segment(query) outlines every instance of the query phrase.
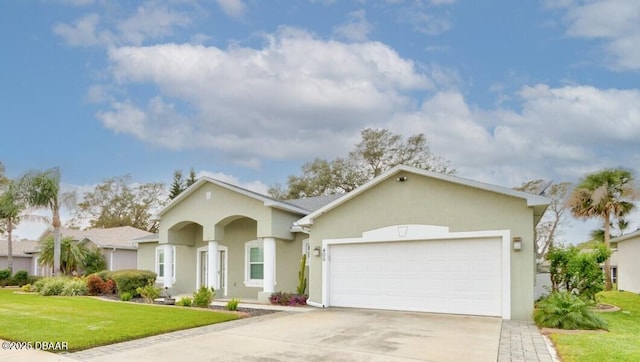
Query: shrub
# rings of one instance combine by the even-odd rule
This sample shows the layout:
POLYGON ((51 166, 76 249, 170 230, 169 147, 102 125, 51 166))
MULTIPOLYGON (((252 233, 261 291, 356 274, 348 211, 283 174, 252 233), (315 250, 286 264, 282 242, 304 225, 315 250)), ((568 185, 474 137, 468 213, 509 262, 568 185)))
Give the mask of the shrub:
POLYGON ((26 284, 22 286, 21 289, 24 292, 33 292, 34 290, 34 289, 31 284, 26 284))
POLYGON ((128 301, 132 300, 133 296, 132 294, 128 292, 125 292, 120 294, 120 300, 123 301, 128 301))
POLYGON ((230 311, 235 311, 238 309, 238 305, 240 301, 240 300, 235 298, 230 300, 229 300, 226 306, 226 309, 230 311))
POLYGON ((13 277, 13 284, 18 286, 22 286, 28 283, 29 283, 29 275, 27 271, 21 270, 17 272, 16 272, 13 277))
POLYGON ((154 303, 154 300, 159 297, 160 293, 160 288, 155 287, 155 283, 153 281, 143 287, 138 287, 136 290, 137 293, 143 297, 146 303, 154 303))
POLYGON ((119 270, 121 271, 112 272, 110 276, 115 282, 118 293, 128 292, 135 296, 139 295, 137 292, 137 288, 141 287, 143 288, 151 283, 155 283, 156 277, 156 273, 145 270, 119 270))
POLYGON ((44 296, 56 296, 61 294, 65 287, 65 283, 68 278, 60 277, 50 277, 48 278, 43 278, 36 282, 34 286, 36 291, 40 294, 44 296))
POLYGON ((291 297, 289 305, 295 306, 306 305, 307 303, 306 304, 308 297, 307 295, 301 295, 297 294, 299 295, 294 295, 291 297))
POLYGON ((553 292, 565 291, 580 295, 595 301, 595 295, 604 289, 604 275, 599 265, 600 263, 608 258, 611 252, 603 245, 590 252, 580 252, 576 247, 560 248, 557 247, 551 248, 546 257, 550 262, 550 269, 553 292))
POLYGON ((104 270, 108 267, 105 259, 101 252, 99 248, 94 248, 87 253, 84 260, 84 275, 93 274, 104 270))
POLYGON ((87 294, 87 285, 85 281, 81 279, 65 279, 64 282, 64 286, 60 294, 64 296, 82 296, 87 294))
POLYGON ((566 329, 607 329, 607 322, 593 311, 592 307, 595 303, 589 300, 575 296, 568 292, 553 292, 552 294, 538 302, 534 314, 534 320, 540 327, 544 327, 566 329))
POLYGON ((91 274, 86 278, 87 288, 88 294, 93 295, 97 295, 102 294, 104 289, 105 283, 101 277, 100 277, 96 274, 91 274))
POLYGON ((112 279, 111 276, 111 271, 107 270, 103 270, 96 273, 96 275, 100 277, 102 280, 106 282, 108 280, 112 279))
POLYGON ((111 279, 107 279, 102 286, 103 287, 102 292, 104 294, 114 294, 116 289, 115 282, 111 279))
POLYGON ((286 292, 275 292, 268 298, 272 304, 291 306, 306 305, 306 301, 308 297, 306 295, 302 295, 294 294, 286 292))
POLYGON ((176 302, 176 305, 180 306, 189 307, 192 305, 192 298, 188 297, 184 297, 182 298, 176 302))
POLYGON ((43 278, 39 276, 29 275, 27 281, 28 284, 32 284, 32 285, 39 280, 43 278))
POLYGON ((9 284, 11 280, 11 271, 8 269, 2 269, 4 270, 0 270, 0 286, 4 287, 5 286, 9 284))
POLYGON ((272 304, 285 305, 289 305, 290 300, 292 296, 292 294, 291 293, 281 292, 274 292, 269 298, 269 299, 272 304))
POLYGON ((304 295, 307 287, 307 278, 305 277, 306 259, 306 254, 303 254, 301 260, 298 273, 298 283, 296 291, 298 295, 304 295))
POLYGON ((205 287, 206 286, 201 286, 198 291, 194 292, 193 303, 194 306, 208 308, 213 300, 215 296, 215 291, 213 287, 209 288, 205 287))

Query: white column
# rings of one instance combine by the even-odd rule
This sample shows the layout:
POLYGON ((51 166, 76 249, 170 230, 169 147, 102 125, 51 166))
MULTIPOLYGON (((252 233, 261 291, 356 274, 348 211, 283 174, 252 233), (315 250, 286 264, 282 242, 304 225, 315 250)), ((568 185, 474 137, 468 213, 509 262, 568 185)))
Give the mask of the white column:
POLYGON ((218 241, 208 241, 207 257, 208 261, 207 270, 207 275, 208 287, 213 287, 216 291, 219 289, 218 266, 218 241))
POLYGON ((276 246, 275 239, 271 237, 263 238, 263 293, 273 293, 275 290, 276 261, 276 246))
POLYGON ((168 287, 168 288, 172 287, 173 271, 173 245, 165 244, 164 247, 164 287, 168 287))

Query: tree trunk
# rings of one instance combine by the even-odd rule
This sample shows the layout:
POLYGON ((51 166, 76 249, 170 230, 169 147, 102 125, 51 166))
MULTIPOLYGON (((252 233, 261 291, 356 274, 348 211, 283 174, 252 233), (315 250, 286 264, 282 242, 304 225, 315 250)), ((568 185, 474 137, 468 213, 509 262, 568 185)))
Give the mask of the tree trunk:
POLYGON ((52 225, 54 229, 54 253, 53 258, 54 258, 53 262, 54 266, 53 267, 53 271, 55 276, 60 276, 61 268, 61 252, 60 229, 60 219, 58 210, 53 210, 53 220, 52 225))
POLYGON ((8 241, 7 248, 7 268, 10 272, 12 276, 13 274, 13 263, 12 230, 13 228, 12 221, 13 220, 7 220, 7 243, 8 241))
MULTIPOLYGON (((605 290, 608 291, 612 290, 611 270, 610 263, 610 259, 609 257, 605 260, 604 264, 605 286, 605 290)), ((610 215, 608 212, 605 214, 604 233, 604 243, 607 250, 610 250, 610 215)))

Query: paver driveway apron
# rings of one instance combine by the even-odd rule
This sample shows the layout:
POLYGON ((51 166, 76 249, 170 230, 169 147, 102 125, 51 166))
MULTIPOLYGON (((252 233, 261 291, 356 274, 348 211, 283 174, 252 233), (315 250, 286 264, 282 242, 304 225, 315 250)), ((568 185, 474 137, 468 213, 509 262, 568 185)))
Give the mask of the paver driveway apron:
POLYGON ((296 361, 300 360, 315 361, 392 361, 415 360, 440 361, 496 361, 500 337, 501 319, 497 318, 339 308, 331 308, 303 313, 281 313, 264 318, 260 317, 239 324, 229 323, 230 328, 224 328, 210 333, 153 344, 146 344, 141 347, 125 350, 114 348, 113 353, 90 359, 94 361, 133 360, 162 361, 182 361, 187 357, 194 361, 296 361))

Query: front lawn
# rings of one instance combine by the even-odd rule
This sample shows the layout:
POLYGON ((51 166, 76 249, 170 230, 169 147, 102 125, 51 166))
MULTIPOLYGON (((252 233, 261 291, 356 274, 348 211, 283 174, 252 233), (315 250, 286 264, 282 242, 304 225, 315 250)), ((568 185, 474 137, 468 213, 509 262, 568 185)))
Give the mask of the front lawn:
POLYGON ((239 318, 236 314, 217 312, 196 308, 148 305, 131 303, 106 301, 91 297, 46 297, 34 294, 17 294, 15 289, 0 289, 0 339, 23 342, 67 342, 69 351, 75 351, 158 334, 228 321, 239 318))
POLYGON ((608 323, 609 333, 566 334, 558 333, 551 334, 551 338, 554 343, 559 354, 564 362, 577 361, 640 361, 640 295, 628 292, 611 291, 598 293, 598 301, 620 307, 621 311, 600 314, 608 323))

